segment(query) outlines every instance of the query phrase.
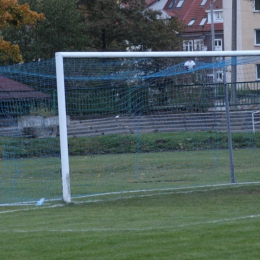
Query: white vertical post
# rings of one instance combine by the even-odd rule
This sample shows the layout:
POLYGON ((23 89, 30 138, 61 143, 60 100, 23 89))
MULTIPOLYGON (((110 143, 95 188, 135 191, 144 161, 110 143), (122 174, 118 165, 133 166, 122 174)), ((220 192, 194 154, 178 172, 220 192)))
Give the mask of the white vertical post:
MULTIPOLYGON (((215 51, 215 25, 214 27, 215 22, 213 10, 213 3, 216 1, 214 0, 214 1, 210 3, 211 20, 211 37, 212 51, 215 51)), ((215 83, 216 79, 215 74, 215 70, 213 67, 212 71, 213 75, 213 83, 215 83)), ((216 100, 216 86, 214 86, 214 97, 216 100)), ((214 63, 215 57, 212 57, 212 63, 214 63)))
POLYGON ((214 22, 215 24, 213 9, 213 4, 215 1, 211 2, 210 4, 211 20, 211 35, 212 43, 211 41, 212 47, 212 51, 215 51, 215 33, 214 22))
POLYGON ((62 176, 63 198, 64 202, 68 202, 67 203, 71 202, 70 182, 69 165, 68 143, 67 132, 67 123, 66 108, 65 93, 64 70, 63 61, 63 57, 61 53, 56 53, 55 56, 56 65, 57 87, 58 104, 59 118, 60 143, 61 155, 61 164, 62 176))

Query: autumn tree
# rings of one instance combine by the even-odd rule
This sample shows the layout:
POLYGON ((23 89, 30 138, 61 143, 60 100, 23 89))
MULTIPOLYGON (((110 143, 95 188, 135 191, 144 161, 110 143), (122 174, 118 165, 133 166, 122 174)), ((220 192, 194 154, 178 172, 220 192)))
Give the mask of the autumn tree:
POLYGON ((76 0, 19 0, 19 4, 28 3, 33 11, 44 13, 45 19, 37 22, 35 25, 28 28, 28 26, 22 26, 18 29, 9 28, 8 30, 4 30, 3 34, 6 38, 16 42, 19 46, 22 54, 25 61, 30 61, 39 59, 46 59, 54 57, 56 51, 71 51, 75 50, 80 51, 85 50, 86 42, 88 37, 83 32, 84 21, 81 13, 76 8, 76 0))
MULTIPOLYGON (((44 19, 44 14, 39 14, 35 11, 31 11, 28 4, 19 5, 17 0, 0 0, 0 31, 6 28, 13 27, 17 29, 24 25, 31 25, 35 24, 39 20, 44 19)), ((20 62, 23 60, 20 52, 18 44, 13 44, 9 41, 6 41, 1 34, 0 39, 0 60, 2 63, 10 60, 13 62, 20 62)))
POLYGON ((182 25, 177 19, 173 18, 167 21, 158 19, 160 12, 151 10, 144 11, 146 7, 144 0, 103 0, 19 0, 19 5, 29 4, 32 11, 45 14, 45 20, 42 20, 31 26, 21 26, 18 28, 9 28, 2 31, 2 35, 8 40, 18 44, 25 61, 37 60, 38 58, 45 59, 54 57, 56 51, 102 51, 121 50, 125 51, 127 47, 137 46, 141 46, 140 50, 151 49, 155 51, 177 50, 180 47, 178 34, 182 29, 182 25))

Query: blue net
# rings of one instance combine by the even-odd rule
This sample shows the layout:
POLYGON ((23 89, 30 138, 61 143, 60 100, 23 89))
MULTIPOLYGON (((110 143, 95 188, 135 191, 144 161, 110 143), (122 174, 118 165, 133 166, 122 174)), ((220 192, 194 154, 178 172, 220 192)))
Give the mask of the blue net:
MULTIPOLYGON (((257 119, 260 97, 259 85, 260 71, 260 60, 258 56, 226 57, 168 58, 64 58, 66 104, 70 161, 71 189, 73 198, 97 194, 118 193, 147 190, 191 187, 230 184, 230 168, 228 144, 225 90, 227 89, 230 112, 230 121, 232 133, 236 183, 258 182, 258 153, 259 139, 257 119), (236 81, 232 82, 232 71, 236 68, 236 81)), ((55 59, 0 67, 0 125, 1 145, 0 204, 35 202, 42 198, 49 200, 62 199, 62 193, 57 91, 55 59)))

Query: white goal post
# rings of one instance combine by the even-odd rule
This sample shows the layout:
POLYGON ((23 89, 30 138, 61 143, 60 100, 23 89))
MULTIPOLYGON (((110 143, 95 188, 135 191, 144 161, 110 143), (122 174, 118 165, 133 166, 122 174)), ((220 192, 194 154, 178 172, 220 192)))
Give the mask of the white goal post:
POLYGON ((249 56, 260 56, 260 51, 250 50, 252 51, 212 51, 190 52, 57 52, 55 56, 56 66, 57 87, 58 99, 59 122, 60 140, 61 164, 62 179, 63 193, 63 200, 67 203, 71 202, 70 180, 69 159, 67 127, 66 102, 65 91, 65 85, 64 66, 63 59, 66 58, 133 58, 157 58, 172 57, 170 58, 179 57, 183 58, 210 57, 226 57, 249 56))

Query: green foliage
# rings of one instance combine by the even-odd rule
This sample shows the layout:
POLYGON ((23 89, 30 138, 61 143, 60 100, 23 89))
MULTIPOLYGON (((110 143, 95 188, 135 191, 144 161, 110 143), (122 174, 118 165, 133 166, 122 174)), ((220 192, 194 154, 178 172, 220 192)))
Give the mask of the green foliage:
MULTIPOLYGON (((159 134, 155 133, 147 134, 143 134, 139 136, 131 135, 112 135, 88 138, 89 137, 75 138, 70 138, 69 141, 70 151, 71 155, 98 154, 113 154, 122 153, 145 152, 178 151, 208 150, 211 149, 228 149, 228 141, 226 133, 206 132, 191 132, 185 133, 171 133, 159 134)), ((260 147, 260 134, 245 134, 235 133, 233 136, 233 144, 234 148, 251 148, 252 146, 256 147, 260 147)))
POLYGON ((6 28, 12 28, 15 30, 21 26, 27 26, 34 25, 39 20, 44 18, 43 14, 39 14, 30 10, 29 6, 26 4, 20 6, 16 0, 9 1, 11 0, 0 0, 0 28, 1 32, 0 37, 0 65, 11 63, 17 63, 23 61, 22 57, 20 53, 19 47, 17 44, 13 44, 7 40, 5 38, 2 30, 6 28))
POLYGON ((77 0, 46 0, 42 1, 28 0, 20 0, 21 3, 29 3, 32 10, 44 13, 45 16, 45 20, 39 21, 36 25, 28 27, 29 26, 23 26, 19 29, 15 29, 9 28, 3 31, 4 39, 15 41, 19 46, 22 54, 26 62, 34 60, 53 58, 56 51, 76 50, 80 51, 85 48, 87 37, 83 32, 83 18, 80 12, 77 11, 76 6, 77 0))
MULTIPOLYGON (((110 154, 137 153, 142 153, 176 151, 192 151, 216 149, 228 149, 228 141, 226 133, 206 132, 180 132, 178 133, 154 133, 138 135, 112 135, 93 137, 69 138, 69 149, 70 155, 87 155, 110 154)), ((12 151, 10 153, 14 158, 25 157, 40 157, 43 149, 45 154, 59 154, 59 140, 55 138, 47 139, 25 139, 21 138, 13 139, 3 138, 3 142, 9 142, 13 145, 6 145, 6 147, 11 147, 12 151), (50 139, 52 144, 50 146, 50 139)), ((260 148, 260 133, 255 134, 251 133, 244 134, 240 133, 235 133, 232 135, 233 143, 233 148, 249 148, 253 147, 260 148)), ((2 158, 1 149, 0 151, 0 155, 2 158)))
POLYGON ((33 158, 45 156, 52 156, 59 155, 60 153, 59 140, 55 138, 47 139, 40 139, 16 138, 13 137, 11 138, 6 137, 1 139, 0 148, 0 158, 4 157, 5 159, 24 158, 33 158))
POLYGON ((29 115, 32 116, 38 116, 49 117, 54 116, 56 115, 55 111, 51 108, 47 106, 41 105, 39 106, 34 106, 30 107, 29 115))
POLYGON ((124 50, 128 47, 136 46, 140 46, 140 50, 152 49, 155 51, 175 50, 179 48, 179 39, 176 32, 180 33, 182 30, 182 24, 177 19, 173 18, 167 22, 157 18, 161 13, 157 11, 149 10, 144 11, 146 7, 145 1, 130 0, 126 1, 108 0, 97 0, 89 1, 81 0, 79 7, 85 13, 86 25, 85 30, 86 34, 90 36, 90 43, 89 48, 96 50, 124 50))
POLYGON ((117 50, 126 50, 127 47, 138 46, 143 46, 137 50, 153 49, 155 51, 177 50, 179 47, 179 39, 176 32, 180 33, 182 30, 182 25, 177 19, 173 18, 167 22, 156 17, 161 13, 149 10, 143 13, 146 7, 145 2, 141 1, 132 0, 120 2, 115 0, 96 0, 92 1, 66 0, 19 0, 21 4, 28 3, 33 11, 44 13, 45 19, 34 25, 17 28, 7 28, 2 31, 3 38, 9 41, 16 42, 19 47, 25 62, 35 60, 53 58, 56 51, 117 50))

